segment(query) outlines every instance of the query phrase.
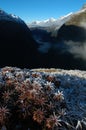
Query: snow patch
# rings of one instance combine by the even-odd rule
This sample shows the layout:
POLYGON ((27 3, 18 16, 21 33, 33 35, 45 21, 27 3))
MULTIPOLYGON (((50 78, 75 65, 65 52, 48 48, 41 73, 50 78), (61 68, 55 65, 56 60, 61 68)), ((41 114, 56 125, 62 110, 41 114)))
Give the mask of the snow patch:
POLYGON ((22 23, 24 23, 23 20, 22 20, 17 16, 13 14, 9 14, 2 10, 0 10, 0 20, 1 20, 14 21, 22 23))
POLYGON ((59 25, 60 26, 63 24, 67 21, 69 20, 73 13, 72 12, 64 16, 59 18, 59 19, 52 18, 42 21, 33 21, 32 23, 28 23, 28 26, 31 27, 38 27, 36 26, 41 27, 45 27, 57 25, 55 26, 59 25))

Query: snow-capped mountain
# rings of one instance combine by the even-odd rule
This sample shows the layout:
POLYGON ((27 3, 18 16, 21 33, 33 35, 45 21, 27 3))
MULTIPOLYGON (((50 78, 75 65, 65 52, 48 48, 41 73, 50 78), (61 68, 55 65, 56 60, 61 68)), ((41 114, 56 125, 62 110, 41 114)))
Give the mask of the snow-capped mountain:
POLYGON ((59 18, 59 19, 52 18, 42 21, 33 21, 32 23, 28 23, 28 26, 31 27, 43 27, 54 26, 52 25, 58 26, 59 25, 60 26, 70 19, 71 15, 72 17, 72 12, 68 14, 59 18))
POLYGON ((34 58, 36 59, 37 51, 37 45, 34 39, 33 38, 30 30, 23 20, 17 16, 12 14, 9 14, 2 10, 0 10, 0 58, 1 62, 0 63, 0 67, 7 66, 18 66, 23 67, 28 66, 29 63, 29 67, 31 67, 36 64, 33 64, 34 58), (28 59, 27 57, 28 55, 28 59), (29 62, 30 60, 30 64, 29 62))
POLYGON ((25 24, 23 20, 22 20, 18 17, 17 16, 8 14, 1 10, 0 13, 0 60, 1 58, 0 66, 17 66, 21 67, 38 68, 53 68, 74 69, 79 69, 86 70, 86 23, 86 8, 84 8, 74 13, 71 13, 58 19, 51 18, 51 19, 43 21, 34 22, 34 26, 29 26, 29 27, 25 24))
POLYGON ((0 10, 0 20, 6 20, 11 21, 15 21, 23 23, 25 22, 19 17, 13 14, 9 14, 4 11, 1 9, 0 10))
POLYGON ((54 18, 53 17, 42 21, 34 21, 30 23, 27 23, 28 27, 32 28, 39 27, 51 27, 49 28, 54 27, 54 30, 58 30, 61 26, 67 22, 68 22, 75 16, 83 13, 86 12, 86 5, 82 5, 84 6, 79 10, 75 12, 71 12, 66 15, 62 16, 61 17, 56 19, 54 18))
POLYGON ((44 54, 44 60, 43 57, 40 59, 43 66, 43 62, 46 61, 46 63, 45 63, 47 67, 58 67, 66 69, 85 69, 86 71, 86 6, 83 7, 85 8, 82 8, 79 10, 73 13, 69 13, 68 15, 58 18, 60 19, 56 19, 52 18, 44 21, 36 21, 32 23, 28 24, 28 27, 29 25, 31 31, 34 38, 37 42, 39 47, 38 46, 38 50, 43 56, 44 54))

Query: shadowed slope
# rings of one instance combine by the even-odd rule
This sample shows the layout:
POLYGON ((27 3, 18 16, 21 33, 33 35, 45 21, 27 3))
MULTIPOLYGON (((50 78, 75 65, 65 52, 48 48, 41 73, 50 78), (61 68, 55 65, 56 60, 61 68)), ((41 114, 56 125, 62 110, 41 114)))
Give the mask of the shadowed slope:
POLYGON ((32 67, 30 68, 34 67, 36 62, 33 62, 36 60, 37 50, 36 52, 37 46, 35 42, 32 37, 31 33, 29 29, 23 21, 23 23, 15 21, 16 20, 8 20, 4 19, 2 20, 1 18, 0 23, 0 58, 1 62, 0 63, 0 67, 3 66, 11 66, 28 67, 32 67))

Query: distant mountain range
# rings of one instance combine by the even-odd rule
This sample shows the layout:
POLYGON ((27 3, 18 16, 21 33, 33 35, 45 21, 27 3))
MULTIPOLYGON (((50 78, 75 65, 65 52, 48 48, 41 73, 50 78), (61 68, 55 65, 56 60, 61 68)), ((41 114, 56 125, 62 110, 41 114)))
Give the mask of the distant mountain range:
POLYGON ((58 31, 64 24, 69 25, 74 25, 82 27, 85 27, 86 17, 86 9, 85 5, 78 11, 73 13, 73 12, 70 13, 57 19, 52 18, 42 21, 34 21, 31 23, 27 23, 28 27, 32 30, 38 29, 43 30, 47 30, 47 32, 50 32, 54 34, 57 34, 58 31))
POLYGON ((26 25, 26 24, 22 19, 15 15, 6 13, 2 10, 0 10, 0 56, 1 61, 0 63, 0 67, 5 66, 15 66, 25 68, 52 68, 73 69, 77 69, 86 70, 86 7, 85 5, 78 11, 73 13, 69 13, 68 15, 61 17, 58 19, 51 18, 47 20, 43 21, 35 21, 26 25))
POLYGON ((32 23, 28 23, 28 26, 31 27, 44 27, 55 26, 59 26, 63 24, 68 20, 69 20, 71 15, 72 15, 72 12, 68 14, 62 17, 61 17, 58 19, 51 18, 43 21, 33 21, 32 23))
MULTIPOLYGON (((39 44, 39 51, 47 55, 47 54, 52 53, 49 55, 53 54, 52 55, 50 59, 50 63, 54 56, 54 59, 56 60, 52 60, 52 67, 57 66, 64 68, 67 66, 67 68, 86 69, 86 5, 85 5, 78 11, 73 13, 69 13, 68 15, 61 17, 58 19, 54 19, 52 18, 44 21, 36 22, 36 21, 29 24, 28 25, 31 31, 32 31, 33 37, 39 44)), ((49 59, 48 60, 49 62, 49 59)))

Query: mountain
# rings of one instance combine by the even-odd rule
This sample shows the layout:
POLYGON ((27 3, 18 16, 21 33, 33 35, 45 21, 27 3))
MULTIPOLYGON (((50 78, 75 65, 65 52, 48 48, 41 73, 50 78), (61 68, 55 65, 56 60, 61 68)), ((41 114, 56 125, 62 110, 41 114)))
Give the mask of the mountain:
POLYGON ((74 56, 73 57, 82 63, 83 62, 82 66, 81 64, 82 68, 86 68, 86 6, 83 7, 85 8, 80 8, 82 9, 78 11, 71 16, 70 20, 69 20, 63 24, 59 30, 58 31, 57 37, 58 41, 59 41, 65 45, 67 46, 65 47, 69 49, 66 50, 71 54, 74 56))
MULTIPOLYGON (((57 30, 67 21, 69 20, 72 15, 72 12, 68 14, 64 16, 63 16, 58 19, 51 18, 43 21, 34 21, 31 23, 27 23, 28 27, 32 30, 34 30, 32 32, 36 29, 44 30, 52 34, 52 37, 54 34, 54 37, 56 33, 57 35, 57 30)), ((34 33, 34 35, 35 35, 35 34, 34 33)))
POLYGON ((86 38, 85 34, 86 26, 86 8, 85 7, 83 8, 79 11, 75 13, 71 16, 70 20, 69 20, 62 25, 64 26, 60 26, 62 27, 58 30, 65 30, 66 31, 67 28, 67 32, 65 33, 65 31, 63 34, 68 34, 67 33, 68 32, 69 34, 70 32, 68 30, 71 30, 71 33, 70 39, 73 40, 71 38, 75 38, 73 39, 78 40, 80 41, 81 40, 79 39, 84 40, 82 41, 86 40, 85 36, 86 38), (81 38, 80 33, 82 35, 82 39, 81 38), (79 36, 78 38, 76 35, 76 34, 79 36), (61 29, 64 28, 65 27, 65 29, 61 29), (73 34, 72 32, 73 30, 73 34), (74 33, 74 37, 73 35, 74 33), (71 29, 68 29, 69 28, 71 29))
POLYGON ((53 18, 48 20, 42 21, 34 22, 28 25, 32 33, 33 37, 37 42, 39 47, 38 50, 38 51, 44 55, 45 55, 46 62, 46 66, 49 67, 53 67, 67 69, 85 69, 86 71, 86 7, 85 5, 78 11, 73 13, 69 13, 68 15, 61 17, 58 19, 53 19, 53 18))
POLYGON ((14 66, 23 67, 27 67, 34 68, 32 67, 36 66, 36 62, 34 61, 36 61, 37 53, 37 45, 34 39, 33 38, 30 30, 23 20, 17 16, 12 14, 9 14, 2 10, 0 10, 0 67, 7 66, 14 66))
MULTIPOLYGON (((64 24, 66 26, 75 26, 80 27, 81 30, 81 27, 83 31, 83 28, 86 29, 86 23, 85 25, 86 21, 86 5, 84 4, 82 8, 78 11, 73 13, 70 13, 64 16, 57 19, 52 18, 42 21, 35 21, 31 23, 27 24, 32 32, 34 37, 36 38, 36 36, 38 37, 38 34, 37 36, 36 33, 35 29, 36 30, 42 32, 43 29, 43 34, 45 30, 45 33, 50 34, 50 36, 54 37, 55 38, 57 36, 60 29, 63 28, 64 24)), ((66 32, 67 33, 62 33, 64 34, 68 33, 66 32)), ((62 35, 61 38, 63 38, 62 35)), ((42 39, 42 37, 39 38, 42 39)), ((73 37, 75 37, 74 35, 73 37)))
POLYGON ((43 21, 33 21, 32 23, 28 23, 28 26, 32 28, 33 27, 45 27, 56 26, 54 25, 59 26, 60 26, 64 23, 69 19, 70 19, 70 17, 72 14, 72 12, 68 14, 62 17, 61 17, 58 19, 51 18, 43 21))
POLYGON ((0 58, 1 62, 0 63, 0 67, 9 66, 14 66, 22 68, 52 68, 71 69, 75 69, 86 70, 86 23, 86 10, 85 6, 75 13, 71 13, 56 20, 52 18, 51 19, 40 22, 36 22, 35 21, 34 26, 26 24, 22 19, 15 15, 6 13, 2 10, 0 10, 0 58))
POLYGON ((57 37, 56 39, 57 34, 57 30, 67 21, 69 20, 72 15, 72 13, 70 13, 66 15, 62 17, 61 17, 58 19, 51 18, 43 21, 35 21, 31 23, 27 24, 31 31, 34 39, 38 42, 36 43, 38 43, 40 44, 38 45, 42 47, 39 47, 39 51, 43 52, 47 52, 47 48, 50 48, 49 45, 44 46, 46 45, 45 44, 49 43, 53 43, 57 42, 57 37), (42 48, 43 46, 43 50, 42 48))

